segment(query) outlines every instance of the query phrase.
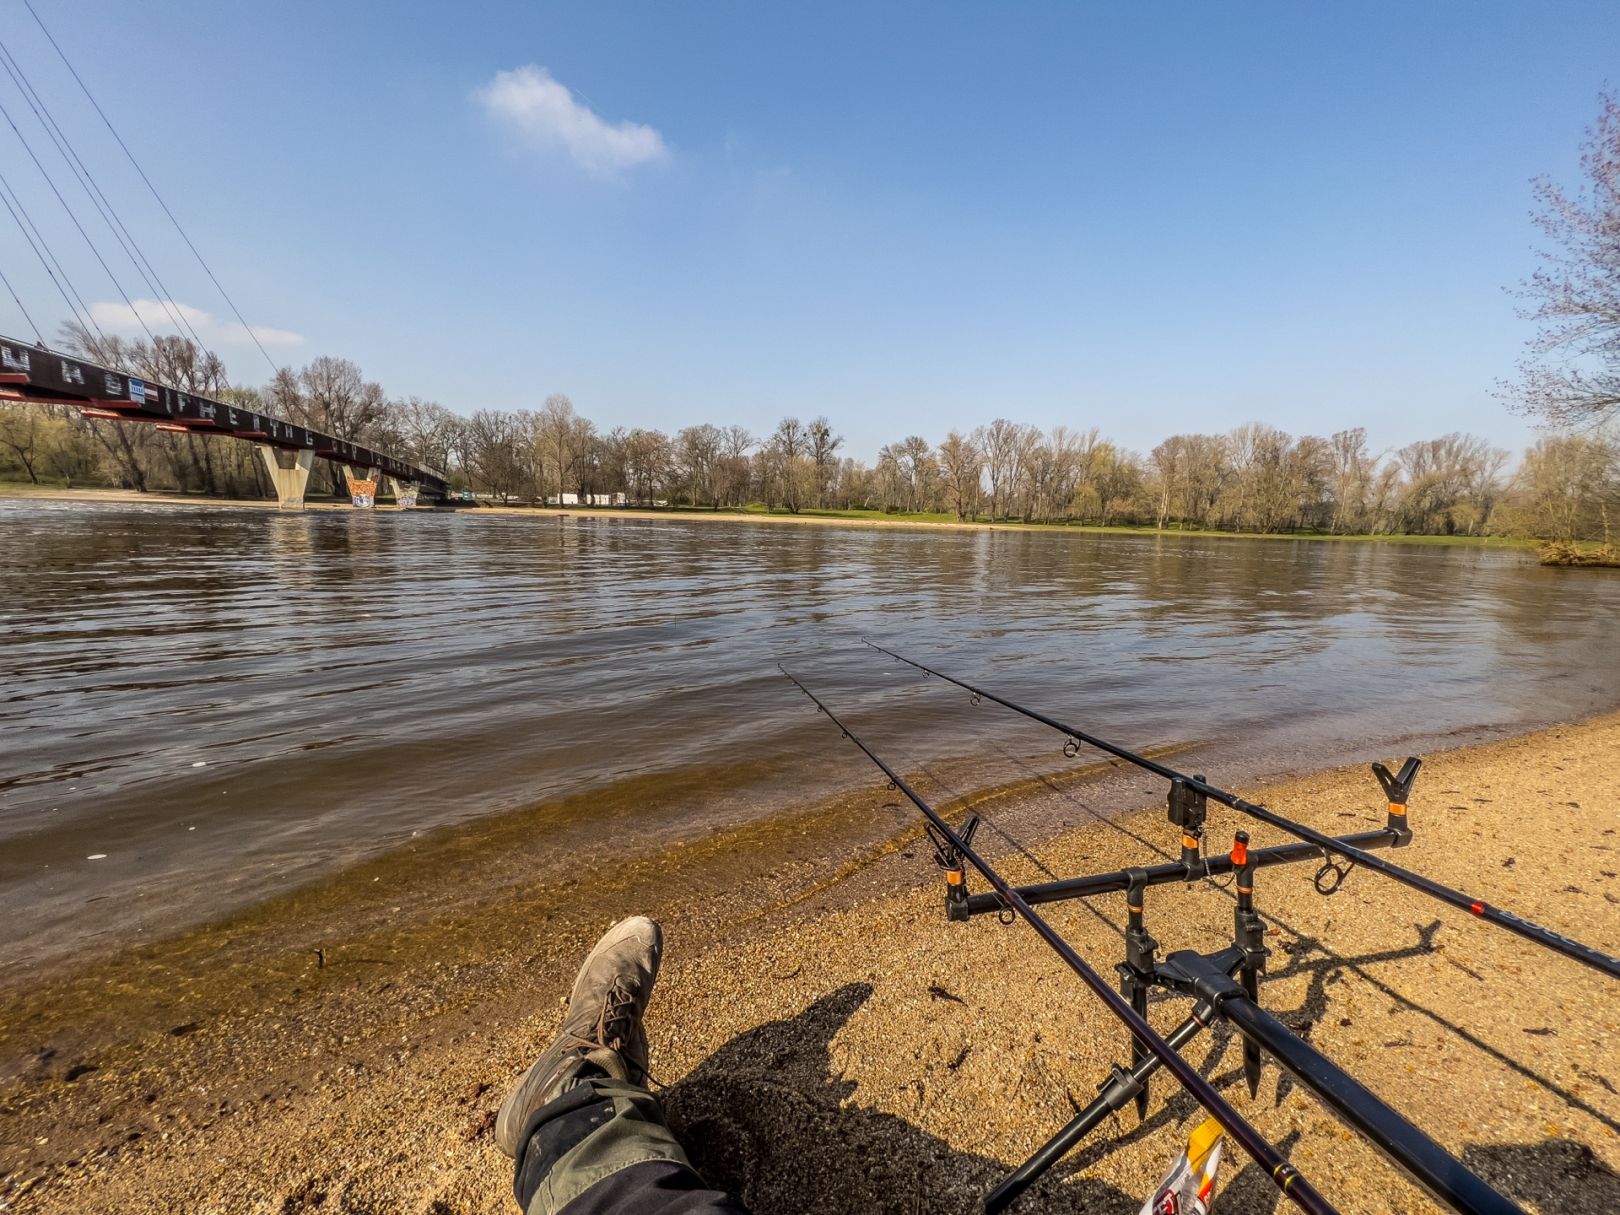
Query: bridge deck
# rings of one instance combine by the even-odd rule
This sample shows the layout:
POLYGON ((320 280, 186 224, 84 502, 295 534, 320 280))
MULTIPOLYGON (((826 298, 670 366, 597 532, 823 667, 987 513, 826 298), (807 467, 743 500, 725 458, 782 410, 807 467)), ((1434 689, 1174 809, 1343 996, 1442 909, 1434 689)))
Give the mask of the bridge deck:
POLYGON ((243 409, 135 377, 10 338, 0 337, 0 400, 72 406, 94 417, 160 425, 164 428, 225 435, 284 450, 309 450, 318 456, 414 484, 431 497, 445 497, 449 487, 440 475, 388 454, 259 412, 243 409))

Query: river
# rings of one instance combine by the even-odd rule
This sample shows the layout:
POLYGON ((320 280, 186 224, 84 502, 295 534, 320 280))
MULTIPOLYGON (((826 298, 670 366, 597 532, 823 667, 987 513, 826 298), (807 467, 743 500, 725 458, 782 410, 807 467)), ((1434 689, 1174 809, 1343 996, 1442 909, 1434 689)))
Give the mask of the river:
POLYGON ((672 519, 266 511, 0 500, 0 917, 0 983, 47 962, 143 939, 218 915, 436 828, 595 789, 651 788, 634 828, 640 839, 758 817, 871 780, 871 771, 776 670, 786 662, 905 769, 950 761, 951 782, 988 783, 1065 764, 1053 738, 863 648, 867 635, 1135 746, 1198 743, 1202 765, 1223 782, 1497 735, 1615 706, 1620 576, 1539 568, 1524 551, 1427 545, 785 525, 672 519))

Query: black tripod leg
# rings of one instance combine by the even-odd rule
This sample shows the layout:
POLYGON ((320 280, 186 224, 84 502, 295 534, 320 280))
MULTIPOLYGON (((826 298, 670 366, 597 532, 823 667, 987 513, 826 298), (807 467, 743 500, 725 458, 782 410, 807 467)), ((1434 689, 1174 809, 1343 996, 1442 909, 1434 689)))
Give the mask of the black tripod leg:
MULTIPOLYGON (((1146 1018, 1148 1002, 1148 993, 1146 985, 1140 982, 1134 982, 1129 995, 1132 1008, 1142 1017, 1146 1018)), ((1149 1102, 1149 1094, 1145 1079, 1135 1097, 1135 1109, 1139 1119, 1145 1119, 1149 1102)), ((1132 1071, 1134 1072, 1151 1055, 1132 1037, 1132 1071)))
MULTIPOLYGON (((1098 1097, 985 1198, 983 1209, 986 1215, 993 1215, 1004 1210, 1020 1195, 1108 1116, 1122 1108, 1145 1086, 1149 1077, 1163 1065, 1156 1056, 1148 1055, 1128 1072, 1115 1067, 1114 1072, 1104 1084, 1098 1097)), ((1214 1023, 1218 1015, 1208 1004, 1200 1002, 1191 1015, 1166 1036, 1166 1042, 1178 1052, 1203 1029, 1214 1023)))
MULTIPOLYGON (((1243 960, 1238 975, 1238 980, 1249 999, 1258 1003, 1258 980, 1269 951, 1264 943, 1264 924, 1254 907, 1253 897, 1255 864, 1249 853, 1247 832, 1238 831, 1235 836, 1232 858, 1236 878, 1237 906, 1234 912, 1235 943, 1242 953, 1243 960)), ((1245 1036, 1242 1046, 1243 1073, 1251 1099, 1257 1096, 1261 1069, 1261 1051, 1257 1043, 1245 1036)))
MULTIPOLYGON (((1127 902, 1128 920, 1126 933, 1127 959, 1119 969, 1121 994, 1129 1001, 1132 1009, 1145 1019, 1148 1005, 1148 988, 1155 969, 1155 952, 1158 945, 1145 929, 1144 908, 1144 895, 1147 883, 1147 873, 1140 869, 1127 870, 1127 902)), ((1135 1071, 1149 1055, 1133 1035, 1131 1039, 1131 1071, 1135 1071)), ((1147 1087, 1144 1082, 1135 1100, 1138 1117, 1145 1118, 1148 1105, 1147 1087)))

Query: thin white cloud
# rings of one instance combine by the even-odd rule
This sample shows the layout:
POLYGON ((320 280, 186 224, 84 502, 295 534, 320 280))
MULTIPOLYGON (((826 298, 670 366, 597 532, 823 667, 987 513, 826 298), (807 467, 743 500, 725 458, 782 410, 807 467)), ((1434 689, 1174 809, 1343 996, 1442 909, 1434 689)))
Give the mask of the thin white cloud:
POLYGON ((529 65, 509 71, 500 71, 474 95, 490 115, 532 146, 560 147, 588 172, 601 175, 667 160, 670 152, 659 131, 645 124, 631 121, 612 123, 605 120, 542 67, 529 65))
POLYGON ((103 331, 124 336, 144 336, 147 329, 156 334, 178 334, 189 337, 193 330, 206 346, 248 344, 254 337, 265 346, 294 346, 303 344, 306 339, 296 332, 267 326, 246 327, 236 322, 222 322, 208 312, 174 300, 162 301, 136 297, 130 305, 122 302, 97 302, 90 306, 91 317, 103 331), (177 316, 190 328, 183 330, 176 325, 177 316))

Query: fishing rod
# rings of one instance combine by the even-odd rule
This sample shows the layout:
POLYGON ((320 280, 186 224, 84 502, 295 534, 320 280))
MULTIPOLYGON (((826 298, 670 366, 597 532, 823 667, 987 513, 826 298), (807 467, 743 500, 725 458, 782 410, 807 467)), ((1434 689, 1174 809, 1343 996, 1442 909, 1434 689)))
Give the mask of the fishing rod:
POLYGON ((986 879, 1013 912, 1020 916, 1129 1029, 1136 1040, 1171 1073, 1264 1171, 1282 1193, 1309 1215, 1338 1215, 1336 1210, 1295 1167, 1291 1164, 1101 977, 1043 917, 971 846, 972 828, 959 833, 795 675, 779 664, 779 668, 886 777, 925 817, 937 846, 943 844, 940 858, 947 866, 947 881, 956 886, 962 883, 961 861, 966 860, 986 879))
MULTIPOLYGON (((1364 849, 1284 817, 1262 805, 1252 803, 1206 782, 1201 776, 1191 776, 895 652, 863 638, 867 646, 969 692, 975 699, 986 699, 1068 736, 1064 752, 1072 757, 1083 743, 1172 781, 1170 804, 1172 822, 1183 826, 1183 862, 1192 866, 1201 836, 1203 801, 1211 800, 1312 843, 1330 858, 1335 856, 1378 873, 1615 978, 1620 978, 1620 960, 1463 892, 1379 858, 1364 849)), ((1418 760, 1410 760, 1400 774, 1392 776, 1381 764, 1373 768, 1388 794, 1391 822, 1406 819, 1405 797, 1416 774, 1418 760)))
MULTIPOLYGON (((1203 1029, 1225 1019, 1245 1043, 1245 1072, 1254 1095, 1261 1047, 1346 1123, 1444 1205, 1461 1215, 1524 1215, 1522 1209, 1490 1187, 1426 1135, 1258 1005, 1255 979, 1265 957, 1264 926, 1253 907, 1254 874, 1260 853, 1247 850, 1247 835, 1238 832, 1232 855, 1223 859, 1236 875, 1239 895, 1234 946, 1209 956, 1183 949, 1155 963, 1156 944, 1145 932, 1142 903, 1148 871, 1126 870, 1129 960, 1121 970, 1140 985, 1140 1001, 1118 994, 971 844, 980 819, 973 815, 959 833, 805 684, 779 663, 779 668, 922 814, 946 879, 948 919, 967 919, 957 912, 967 898, 964 863, 969 863, 989 882, 1002 909, 1024 920, 1130 1031, 1136 1058, 1130 1071, 1116 1066, 1093 1102, 984 1199, 985 1215, 1002 1211, 1103 1119, 1135 1100, 1142 1108, 1147 1081, 1160 1067, 1168 1068, 1186 1091, 1205 1108, 1298 1207, 1309 1212, 1334 1212, 1325 1198, 1178 1053, 1203 1029), (1194 1011, 1163 1039, 1145 1019, 1147 986, 1195 998, 1194 1011)), ((1268 862, 1305 859, 1305 853, 1268 862)))

